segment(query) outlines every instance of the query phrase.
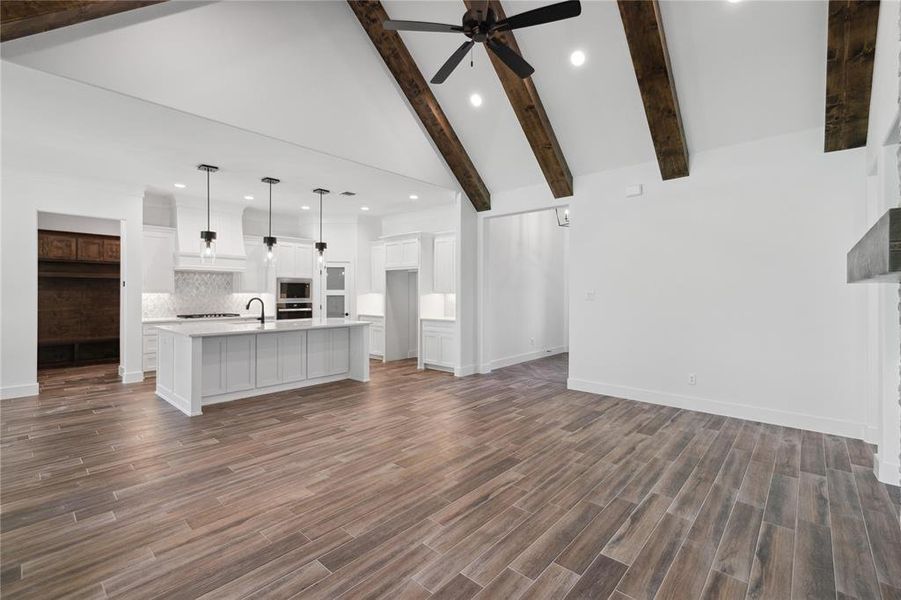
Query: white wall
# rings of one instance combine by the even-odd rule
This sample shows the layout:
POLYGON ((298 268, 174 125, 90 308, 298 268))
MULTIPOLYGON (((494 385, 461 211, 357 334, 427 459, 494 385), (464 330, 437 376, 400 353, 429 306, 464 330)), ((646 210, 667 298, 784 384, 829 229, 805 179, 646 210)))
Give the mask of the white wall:
POLYGON ((566 262, 567 229, 559 227, 553 209, 487 219, 486 244, 487 266, 485 280, 487 295, 488 360, 490 368, 494 369, 564 351, 567 347, 566 262))
POLYGON ((64 231, 116 236, 120 235, 120 224, 117 220, 93 218, 42 212, 38 214, 38 228, 47 230, 64 231))
MULTIPOLYGON (((865 229, 864 150, 822 153, 822 129, 692 155, 691 177, 662 183, 655 163, 576 178, 571 207, 573 222, 570 234, 570 388, 858 437, 863 436, 864 420, 860 407, 866 372, 866 291, 845 283, 845 255, 865 229), (625 187, 639 183, 645 185, 643 197, 625 198, 625 187), (688 385, 689 373, 696 374, 697 385, 688 385)), ((492 202, 499 210, 551 201, 545 185, 496 195, 492 202)))
POLYGON ((381 227, 381 235, 386 236, 417 232, 428 232, 433 233, 454 231, 457 223, 457 212, 453 204, 443 205, 444 206, 430 207, 417 210, 412 208, 409 212, 383 216, 381 227))
POLYGON ((57 179, 45 173, 28 173, 3 166, 0 211, 0 307, 0 397, 5 398, 37 394, 37 232, 39 211, 95 218, 113 219, 121 222, 120 237, 123 248, 120 271, 124 289, 121 315, 120 356, 120 372, 125 382, 142 380, 141 278, 142 274, 142 210, 143 190, 114 187, 96 181, 57 179))

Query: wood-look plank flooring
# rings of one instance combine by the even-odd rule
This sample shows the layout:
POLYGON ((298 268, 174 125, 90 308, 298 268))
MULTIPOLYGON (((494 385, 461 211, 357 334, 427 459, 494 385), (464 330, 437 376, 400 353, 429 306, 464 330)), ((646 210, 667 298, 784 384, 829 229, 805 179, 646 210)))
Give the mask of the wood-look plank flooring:
POLYGON ((901 539, 898 489, 880 484, 872 474, 872 448, 856 440, 566 390, 566 356, 558 356, 463 379, 432 371, 418 372, 413 361, 373 365, 370 384, 345 381, 206 408, 203 416, 188 418, 154 396, 152 379, 132 386, 117 383, 114 366, 69 369, 43 374, 41 396, 7 401, 1 406, 2 488, 0 492, 0 592, 4 598, 393 598, 416 599, 610 598, 621 600, 720 598, 901 598, 901 539))

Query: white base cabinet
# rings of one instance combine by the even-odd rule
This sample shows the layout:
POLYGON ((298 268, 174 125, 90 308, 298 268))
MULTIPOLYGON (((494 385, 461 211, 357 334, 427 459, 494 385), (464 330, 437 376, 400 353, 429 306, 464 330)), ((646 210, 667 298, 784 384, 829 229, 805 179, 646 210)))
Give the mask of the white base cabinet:
POLYGON ((456 365, 456 347, 455 322, 451 321, 422 319, 421 326, 423 362, 424 367, 436 367, 445 370, 453 370, 456 365))
POLYGON ((308 332, 308 377, 313 378, 331 376, 346 373, 349 369, 349 352, 350 346, 349 329, 337 329, 313 330, 308 332))
POLYGON ((306 379, 306 349, 307 345, 306 332, 286 332, 277 334, 257 336, 257 350, 256 387, 262 387, 300 381, 306 379))
POLYGON ((371 323, 369 328, 370 336, 370 355, 376 357, 383 358, 385 350, 385 332, 384 317, 372 315, 359 315, 358 320, 371 323))
POLYGON ((256 353, 256 336, 223 336, 203 338, 202 367, 203 396, 248 390, 255 387, 256 353))
POLYGON ((189 416, 201 415, 203 406, 345 379, 369 382, 369 323, 336 320, 314 324, 281 322, 253 328, 225 323, 208 324, 160 325, 158 329, 158 371, 156 381, 156 394, 189 416))

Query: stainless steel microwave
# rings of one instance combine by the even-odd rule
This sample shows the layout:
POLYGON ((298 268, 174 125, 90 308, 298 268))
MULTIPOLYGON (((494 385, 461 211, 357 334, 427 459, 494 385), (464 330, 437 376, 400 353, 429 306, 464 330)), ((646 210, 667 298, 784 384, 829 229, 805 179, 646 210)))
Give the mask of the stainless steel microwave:
POLYGON ((277 278, 278 294, 277 302, 281 303, 288 302, 300 302, 305 301, 310 302, 312 299, 312 279, 293 279, 277 278))

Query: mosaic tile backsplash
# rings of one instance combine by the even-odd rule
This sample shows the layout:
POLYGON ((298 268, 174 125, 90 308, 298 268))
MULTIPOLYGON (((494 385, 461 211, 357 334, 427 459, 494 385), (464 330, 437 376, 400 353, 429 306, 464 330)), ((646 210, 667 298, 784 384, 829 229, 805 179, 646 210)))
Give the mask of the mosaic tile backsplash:
MULTIPOLYGON (((275 307, 274 294, 233 293, 233 273, 194 272, 176 271, 175 276, 175 293, 145 293, 142 297, 142 318, 159 318, 172 317, 179 314, 204 313, 247 313, 246 304, 252 297, 259 296, 265 302, 267 313, 273 314, 275 307)), ((260 309, 256 304, 251 311, 255 313, 260 309)))

